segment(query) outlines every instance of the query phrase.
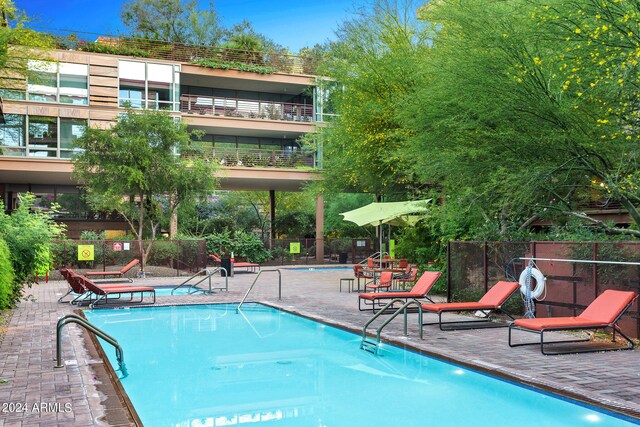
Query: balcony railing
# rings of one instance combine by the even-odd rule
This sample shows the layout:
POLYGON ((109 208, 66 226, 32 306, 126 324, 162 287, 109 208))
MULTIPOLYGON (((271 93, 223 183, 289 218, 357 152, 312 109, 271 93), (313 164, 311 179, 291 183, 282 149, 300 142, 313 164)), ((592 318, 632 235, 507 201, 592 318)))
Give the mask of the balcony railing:
POLYGON ((257 100, 246 100, 234 98, 199 96, 197 95, 182 95, 180 98, 180 111, 195 114, 262 119, 307 122, 313 121, 313 106, 304 104, 300 104, 257 100))
POLYGON ((85 51, 128 56, 160 59, 183 62, 194 63, 204 60, 210 60, 228 65, 243 64, 254 66, 256 72, 279 72, 295 74, 314 74, 321 58, 317 55, 311 54, 294 55, 277 52, 264 52, 234 49, 223 47, 200 45, 194 45, 133 37, 122 37, 100 36, 96 39, 96 35, 91 33, 73 32, 66 30, 53 30, 59 33, 68 33, 64 35, 54 35, 58 49, 85 51))
MULTIPOLYGON (((301 151, 260 149, 238 148, 217 147, 198 155, 225 166, 258 167, 275 168, 315 167, 315 162, 314 156, 306 154, 301 151)), ((197 155, 195 154, 190 153, 182 155, 186 157, 197 155)))

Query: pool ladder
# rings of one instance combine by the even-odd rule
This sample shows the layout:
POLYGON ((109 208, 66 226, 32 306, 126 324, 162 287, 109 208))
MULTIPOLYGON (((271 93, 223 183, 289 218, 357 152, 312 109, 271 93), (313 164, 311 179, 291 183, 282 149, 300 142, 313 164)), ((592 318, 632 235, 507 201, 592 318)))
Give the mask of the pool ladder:
POLYGON ((239 313, 242 305, 258 280, 261 274, 265 272, 277 272, 279 277, 278 278, 278 300, 281 300, 281 286, 282 282, 281 273, 280 269, 263 269, 258 272, 258 274, 249 288, 240 302, 236 308, 236 313, 239 313))
POLYGON ((60 368, 64 366, 62 363, 62 337, 61 333, 64 326, 69 323, 75 323, 96 335, 108 343, 115 347, 116 357, 120 371, 125 378, 128 374, 124 360, 124 356, 123 351, 117 340, 92 324, 82 317, 75 314, 69 314, 60 318, 57 323, 56 340, 56 351, 57 363, 56 368, 60 368))
POLYGON ((173 295, 175 291, 188 283, 195 278, 204 273, 206 275, 202 279, 190 285, 188 295, 197 292, 201 292, 211 294, 213 289, 218 289, 228 291, 228 273, 226 269, 222 267, 218 267, 210 271, 210 270, 206 268, 198 272, 190 277, 180 284, 175 287, 171 290, 171 295, 173 295), (225 283, 225 287, 216 287, 212 288, 211 277, 215 274, 224 271, 225 283), (197 285, 203 282, 208 279, 208 291, 197 287, 197 285))
POLYGON ((421 304, 418 300, 405 301, 404 299, 394 299, 382 308, 371 318, 363 325, 362 334, 361 349, 372 353, 377 354, 379 350, 382 330, 396 317, 401 313, 404 313, 404 336, 407 336, 407 308, 412 305, 416 305, 418 308, 418 320, 420 331, 420 338, 423 339, 423 324, 422 320, 423 314, 421 304), (400 307, 387 318, 378 328, 376 332, 375 340, 367 335, 367 329, 370 324, 392 307, 396 303, 404 303, 400 307))

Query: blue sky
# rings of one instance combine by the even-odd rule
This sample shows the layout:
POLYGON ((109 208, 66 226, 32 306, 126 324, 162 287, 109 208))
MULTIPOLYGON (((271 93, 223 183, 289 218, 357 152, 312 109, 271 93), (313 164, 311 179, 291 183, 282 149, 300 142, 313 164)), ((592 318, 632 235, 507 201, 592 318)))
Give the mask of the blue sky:
MULTIPOLYGON (((366 4, 368 0, 325 0, 311 2, 307 1, 275 0, 215 0, 214 6, 220 15, 225 26, 230 26, 245 19, 251 21, 256 30, 282 45, 289 47, 294 52, 305 46, 310 46, 334 38, 334 32, 340 23, 347 19, 358 5, 366 4)), ((32 26, 64 29, 104 34, 117 34, 121 28, 119 14, 123 0, 15 0, 16 5, 34 19, 32 26)), ((204 7, 210 3, 205 0, 199 0, 204 7)))

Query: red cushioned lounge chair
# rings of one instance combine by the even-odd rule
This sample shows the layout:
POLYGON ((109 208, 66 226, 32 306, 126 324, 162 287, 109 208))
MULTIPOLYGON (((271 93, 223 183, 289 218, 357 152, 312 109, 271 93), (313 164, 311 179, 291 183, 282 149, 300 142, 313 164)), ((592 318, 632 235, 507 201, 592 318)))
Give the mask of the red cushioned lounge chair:
MULTIPOLYGON (((141 261, 138 259, 134 259, 130 262, 119 271, 93 271, 82 274, 87 277, 94 278, 105 278, 108 276, 114 276, 119 278, 123 278, 126 273, 132 268, 137 265, 141 261)), ((128 278, 129 282, 133 282, 132 278, 128 278)))
POLYGON ((629 349, 633 349, 633 341, 624 334, 617 325, 618 321, 638 297, 633 291, 606 290, 595 299, 578 317, 558 317, 523 319, 515 320, 509 327, 509 346, 514 347, 528 345, 537 345, 539 342, 532 342, 512 344, 512 330, 515 329, 540 334, 540 349, 543 354, 548 355, 590 352, 629 349), (561 351, 551 352, 545 351, 545 345, 549 346, 555 344, 588 341, 590 339, 555 341, 545 343, 544 336, 545 332, 554 331, 589 330, 605 329, 610 327, 614 332, 614 338, 616 332, 627 341, 627 347, 611 347, 605 348, 598 346, 588 349, 582 348, 569 351, 561 351))
MULTIPOLYGON (((239 268, 245 268, 248 270, 246 271, 256 272, 256 269, 260 270, 261 265, 257 263, 245 262, 235 262, 234 261, 233 266, 234 269, 239 268)), ((220 257, 215 254, 210 254, 209 257, 216 263, 221 264, 221 260, 220 257)))
POLYGON ((410 290, 402 292, 378 292, 360 293, 358 299, 360 311, 368 310, 369 306, 374 312, 383 306, 382 300, 404 299, 406 302, 410 299, 418 299, 425 298, 432 302, 430 298, 427 297, 427 294, 442 274, 439 272, 434 272, 428 271, 423 273, 418 281, 410 290))
POLYGON ((393 273, 388 271, 383 271, 380 275, 379 279, 376 283, 375 280, 365 284, 365 289, 373 289, 374 292, 379 291, 383 289, 390 289, 393 283, 393 273))
POLYGON ((106 286, 101 284, 99 285, 86 277, 79 274, 80 281, 88 290, 97 296, 96 300, 91 303, 89 306, 92 310, 96 304, 103 300, 107 304, 109 296, 117 296, 117 298, 124 294, 129 294, 133 302, 133 294, 140 294, 140 301, 137 303, 142 303, 144 298, 144 294, 149 292, 153 297, 153 305, 155 302, 155 290, 153 287, 145 286, 134 286, 124 285, 106 286))
POLYGON ((519 283, 513 282, 499 281, 477 302, 464 302, 436 303, 422 304, 422 310, 438 314, 438 322, 432 323, 424 323, 424 325, 438 324, 441 330, 447 330, 464 329, 478 327, 503 327, 510 326, 507 324, 493 322, 489 316, 490 312, 502 312, 512 319, 514 318, 503 308, 504 303, 519 289, 519 283), (488 317, 484 320, 442 322, 442 316, 444 312, 463 312, 466 311, 480 311, 488 317), (454 325, 446 328, 442 326, 447 324, 454 325))

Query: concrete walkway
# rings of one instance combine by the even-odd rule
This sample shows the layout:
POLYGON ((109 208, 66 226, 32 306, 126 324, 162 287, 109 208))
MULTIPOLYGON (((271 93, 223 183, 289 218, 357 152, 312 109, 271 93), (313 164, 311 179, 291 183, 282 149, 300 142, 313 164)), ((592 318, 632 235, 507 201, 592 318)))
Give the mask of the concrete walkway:
MULTIPOLYGON (((67 289, 65 282, 57 281, 35 286, 28 291, 33 297, 21 303, 14 312, 7 332, 0 347, 0 426, 58 426, 131 425, 131 419, 108 378, 107 369, 88 338, 88 333, 73 325, 66 326, 63 333, 63 368, 55 368, 55 326, 59 317, 72 312, 78 307, 56 302, 67 289)), ((441 357, 542 388, 557 390, 565 394, 603 405, 640 418, 640 350, 557 356, 542 356, 537 346, 508 348, 506 328, 442 332, 435 326, 426 326, 424 340, 419 339, 416 314, 410 316, 408 337, 401 336, 403 323, 400 317, 390 324, 383 337, 441 357)), ((282 299, 278 300, 277 274, 265 271, 247 301, 262 302, 359 332, 371 314, 357 311, 357 293, 348 293, 345 286, 339 293, 339 278, 351 276, 349 271, 307 271, 282 269, 282 299)), ((212 295, 158 297, 157 304, 169 304, 235 302, 240 300, 257 275, 248 273, 239 273, 229 280, 229 292, 217 291, 212 295)), ((185 278, 147 278, 134 281, 140 285, 167 286, 179 284, 185 278)), ((225 279, 215 278, 214 285, 219 286, 225 279)))

